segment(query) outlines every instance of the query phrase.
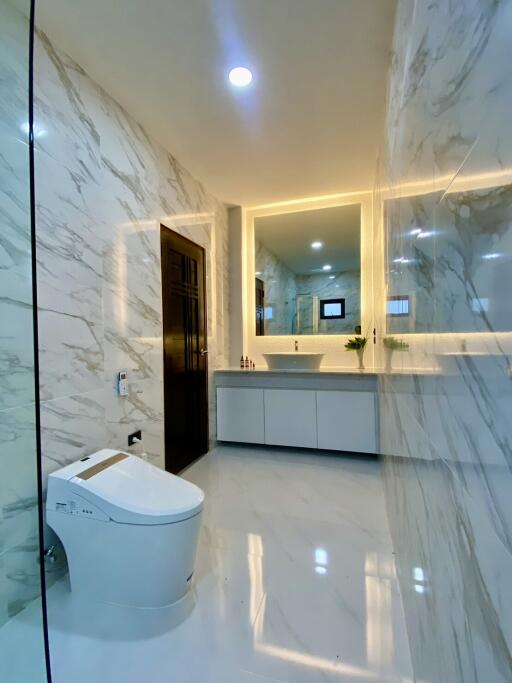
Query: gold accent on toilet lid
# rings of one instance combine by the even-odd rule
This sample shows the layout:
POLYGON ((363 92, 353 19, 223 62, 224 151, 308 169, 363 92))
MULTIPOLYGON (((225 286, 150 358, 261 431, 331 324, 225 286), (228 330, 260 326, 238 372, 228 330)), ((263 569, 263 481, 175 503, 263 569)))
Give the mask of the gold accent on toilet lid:
POLYGON ((89 479, 113 465, 129 457, 128 455, 124 453, 118 452, 112 456, 88 468, 81 472, 76 475, 79 478, 83 480, 88 480, 89 479))

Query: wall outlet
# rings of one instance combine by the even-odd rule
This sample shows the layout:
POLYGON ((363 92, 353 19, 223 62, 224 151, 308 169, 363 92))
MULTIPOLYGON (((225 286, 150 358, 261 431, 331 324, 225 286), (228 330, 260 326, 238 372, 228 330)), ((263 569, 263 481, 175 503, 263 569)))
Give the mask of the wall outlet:
POLYGON ((138 430, 129 435, 128 436, 128 447, 130 447, 134 445, 134 443, 136 443, 135 439, 138 439, 140 442, 142 439, 142 434, 141 430, 138 430))

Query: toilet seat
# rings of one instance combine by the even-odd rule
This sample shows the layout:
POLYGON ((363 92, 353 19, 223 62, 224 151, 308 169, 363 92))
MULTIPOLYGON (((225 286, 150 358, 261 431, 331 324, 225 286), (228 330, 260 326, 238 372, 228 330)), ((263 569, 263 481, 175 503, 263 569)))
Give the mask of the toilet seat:
POLYGON ((104 449, 91 456, 66 467, 51 475, 52 480, 58 477, 60 485, 65 485, 67 492, 78 496, 103 512, 113 521, 120 523, 147 525, 175 523, 193 517, 201 511, 204 500, 204 494, 197 486, 181 478, 154 467, 136 456, 112 449, 104 449))

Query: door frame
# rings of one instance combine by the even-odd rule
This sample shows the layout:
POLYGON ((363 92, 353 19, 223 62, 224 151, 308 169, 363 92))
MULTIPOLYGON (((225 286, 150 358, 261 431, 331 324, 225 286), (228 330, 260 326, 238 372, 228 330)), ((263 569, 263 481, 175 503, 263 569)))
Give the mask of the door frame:
MULTIPOLYGON (((205 346, 207 353, 204 358, 205 370, 204 386, 205 398, 205 414, 204 418, 206 423, 205 444, 206 450, 204 454, 207 453, 210 447, 210 413, 209 366, 209 358, 208 354, 209 348, 208 311, 209 300, 207 271, 208 265, 208 252, 205 247, 179 232, 176 227, 171 227, 160 221, 160 229, 159 233, 160 241, 160 249, 162 249, 162 232, 168 231, 177 239, 201 251, 203 259, 203 273, 202 280, 203 302, 203 309, 202 322, 204 333, 205 346)), ((164 298, 162 268, 162 258, 160 264, 161 277, 162 307, 162 351, 163 385, 164 445, 164 465, 167 471, 167 439, 166 416, 166 395, 165 372, 165 348, 163 339, 164 331, 163 308, 164 310, 164 298)), ((198 456, 179 471, 183 471, 203 455, 198 456)))

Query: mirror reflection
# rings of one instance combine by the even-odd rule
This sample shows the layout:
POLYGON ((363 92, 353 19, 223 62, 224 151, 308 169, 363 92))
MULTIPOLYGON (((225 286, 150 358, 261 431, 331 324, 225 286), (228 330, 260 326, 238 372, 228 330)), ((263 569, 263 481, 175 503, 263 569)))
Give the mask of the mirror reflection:
POLYGON ((256 332, 258 336, 277 335, 351 334, 360 323, 360 205, 349 205, 259 217, 255 218, 255 256, 256 332))
POLYGON ((507 331, 511 329, 510 310, 510 290, 506 283, 510 267, 511 241, 509 227, 512 216, 511 206, 512 186, 500 186, 482 189, 444 193, 439 192, 390 200, 386 201, 386 219, 388 227, 388 263, 387 333, 402 333, 445 333, 507 331), (442 289, 434 284, 441 281, 447 284, 442 289))

